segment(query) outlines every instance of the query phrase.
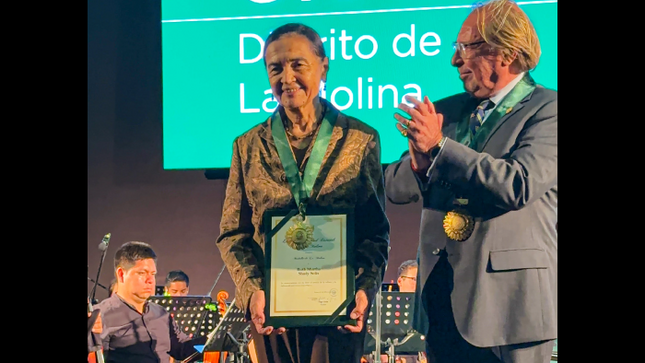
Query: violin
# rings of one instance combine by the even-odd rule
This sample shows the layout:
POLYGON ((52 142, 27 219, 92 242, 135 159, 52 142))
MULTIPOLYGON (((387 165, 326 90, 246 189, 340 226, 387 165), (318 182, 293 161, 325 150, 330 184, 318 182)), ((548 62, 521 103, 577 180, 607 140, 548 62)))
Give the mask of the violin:
MULTIPOLYGON (((229 297, 228 292, 224 290, 220 290, 216 296, 217 306, 216 308, 220 316, 220 320, 223 317, 227 309, 226 301, 229 297)), ((203 352, 203 363, 219 363, 220 359, 220 353, 225 361, 228 352, 220 352, 214 351, 212 352, 203 352)))
POLYGON ((226 299, 230 298, 229 297, 229 293, 224 290, 220 290, 222 291, 219 291, 216 297, 219 313, 222 318, 225 313, 227 308, 226 303, 226 299))
MULTIPOLYGON (((217 309, 221 319, 226 312, 227 308, 226 300, 229 296, 228 292, 224 290, 220 290, 216 297, 217 305, 217 309)), ((220 355, 221 355, 224 361, 227 358, 228 352, 203 352, 203 363, 219 363, 220 355)), ((255 347, 254 342, 251 338, 247 346, 250 359, 252 363, 258 363, 257 353, 255 347)), ((212 307, 209 308, 213 309, 212 307)))

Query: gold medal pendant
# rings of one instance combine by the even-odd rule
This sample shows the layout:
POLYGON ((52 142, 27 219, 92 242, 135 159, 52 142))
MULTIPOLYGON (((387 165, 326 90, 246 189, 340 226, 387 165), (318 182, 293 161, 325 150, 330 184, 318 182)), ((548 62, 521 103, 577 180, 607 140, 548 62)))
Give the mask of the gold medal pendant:
POLYGON ((458 241, 463 241, 469 238, 472 233, 474 229, 474 221, 472 217, 466 214, 460 213, 454 210, 447 213, 443 221, 443 227, 447 236, 453 240, 458 241))
POLYGON ((304 220, 299 216, 295 217, 296 221, 291 227, 287 230, 285 238, 287 244, 292 248, 296 250, 301 250, 305 249, 311 245, 313 241, 313 235, 314 227, 306 222, 306 217, 304 220))

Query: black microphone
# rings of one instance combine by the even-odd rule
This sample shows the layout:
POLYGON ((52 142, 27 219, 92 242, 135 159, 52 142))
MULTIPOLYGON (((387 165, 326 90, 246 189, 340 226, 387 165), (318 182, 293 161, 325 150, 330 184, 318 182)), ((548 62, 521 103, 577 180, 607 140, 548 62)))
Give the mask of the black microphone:
POLYGON ((108 248, 109 242, 111 235, 111 233, 109 233, 105 235, 102 240, 98 247, 99 247, 99 250, 104 251, 108 248))

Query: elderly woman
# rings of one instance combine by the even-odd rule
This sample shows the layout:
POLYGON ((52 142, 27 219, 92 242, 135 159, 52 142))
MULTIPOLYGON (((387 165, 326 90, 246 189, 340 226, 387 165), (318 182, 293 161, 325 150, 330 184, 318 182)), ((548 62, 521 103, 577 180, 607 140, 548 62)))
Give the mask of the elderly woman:
POLYGON ((388 256, 390 226, 385 213, 384 182, 380 160, 380 140, 376 130, 355 118, 342 114, 329 102, 319 97, 320 80, 326 82, 329 64, 320 36, 310 27, 300 24, 286 24, 274 30, 265 41, 264 60, 273 95, 280 105, 271 117, 234 140, 233 153, 217 245, 236 286, 236 304, 245 311, 252 322, 251 329, 260 362, 306 362, 359 363, 363 351, 366 316, 373 299, 381 284, 388 256), (264 212, 274 209, 297 209, 304 198, 309 208, 352 210, 354 215, 354 240, 355 296, 349 308, 351 318, 356 320, 356 325, 290 328, 266 326, 264 281, 265 239, 264 212), (303 175, 309 161, 320 169, 305 196, 292 193, 291 182, 303 175), (286 167, 282 161, 286 155, 293 164, 286 167), (329 121, 332 126, 320 126, 329 121))

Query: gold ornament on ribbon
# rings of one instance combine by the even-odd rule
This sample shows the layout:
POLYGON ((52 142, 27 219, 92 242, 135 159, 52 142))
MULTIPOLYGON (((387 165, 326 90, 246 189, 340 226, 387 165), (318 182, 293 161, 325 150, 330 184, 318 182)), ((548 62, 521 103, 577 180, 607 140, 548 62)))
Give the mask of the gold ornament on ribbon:
POLYGON ((298 216, 296 220, 292 226, 287 230, 285 238, 287 245, 296 250, 301 250, 305 249, 311 245, 314 240, 313 235, 314 227, 298 216))
POLYGON ((462 198, 456 198, 453 203, 462 207, 457 207, 457 209, 447 213, 443 221, 443 227, 447 236, 453 240, 458 241, 463 241, 469 238, 474 229, 474 219, 463 211, 463 206, 468 205, 468 199, 462 198))
POLYGON ((450 211, 445 215, 443 222, 443 227, 447 236, 452 239, 456 241, 463 241, 470 237, 474 229, 474 221, 472 217, 466 214, 460 213, 457 211, 450 211))

